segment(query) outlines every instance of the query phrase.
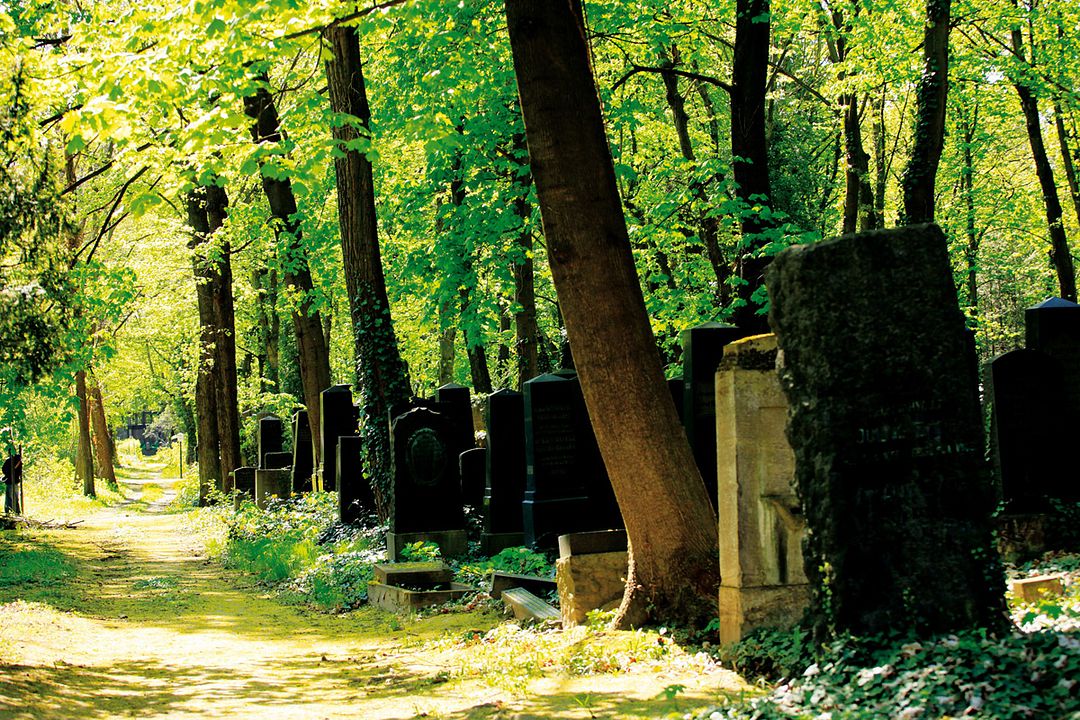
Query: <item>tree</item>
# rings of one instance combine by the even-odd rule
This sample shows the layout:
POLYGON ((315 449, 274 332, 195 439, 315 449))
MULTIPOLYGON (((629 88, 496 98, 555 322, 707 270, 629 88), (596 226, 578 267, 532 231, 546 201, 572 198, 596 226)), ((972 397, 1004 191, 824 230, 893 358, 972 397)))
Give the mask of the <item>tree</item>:
POLYGON ((528 145, 553 274, 592 424, 626 524, 630 547, 627 589, 615 623, 624 627, 642 623, 647 617, 704 623, 715 614, 715 594, 719 584, 716 519, 664 380, 633 259, 586 44, 580 6, 570 0, 506 0, 506 13, 528 145))

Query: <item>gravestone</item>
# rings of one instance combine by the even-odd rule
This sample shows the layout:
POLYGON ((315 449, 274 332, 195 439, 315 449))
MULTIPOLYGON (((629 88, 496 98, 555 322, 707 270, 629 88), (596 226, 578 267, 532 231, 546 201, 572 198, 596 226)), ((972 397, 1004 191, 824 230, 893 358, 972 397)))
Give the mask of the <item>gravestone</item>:
POLYGON ((463 452, 476 446, 470 393, 469 388, 457 384, 451 383, 439 387, 436 392, 436 399, 440 406, 439 410, 449 418, 455 429, 455 436, 454 447, 456 451, 455 458, 463 452))
POLYGON ((405 545, 419 541, 430 541, 438 544, 444 557, 461 556, 466 550, 465 524, 456 456, 450 455, 457 439, 454 426, 448 417, 426 408, 414 408, 395 418, 391 427, 391 451, 393 459, 393 512, 388 537, 388 557, 394 560, 400 559, 400 551, 405 545))
POLYGON ((1063 393, 1063 372, 1059 361, 1037 350, 1021 349, 999 355, 986 364, 984 376, 987 404, 990 411, 990 448, 995 470, 1001 486, 1001 498, 1007 513, 1043 512, 1051 509, 1047 498, 1064 498, 1077 486, 1070 450, 1069 437, 1075 426, 1070 424, 1066 398, 1063 393))
POLYGON ((1001 566, 991 540, 989 517, 995 502, 984 453, 975 346, 958 305, 945 236, 934 225, 862 233, 812 245, 793 246, 775 257, 767 272, 772 322, 782 353, 781 380, 789 405, 788 436, 795 454, 797 481, 809 530, 804 564, 812 586, 811 616, 819 639, 838 633, 948 632, 975 626, 1002 629, 1005 616, 1001 566))
POLYGON ((358 431, 356 419, 356 410, 353 404, 351 388, 347 385, 334 385, 320 393, 320 436, 321 450, 319 454, 320 472, 323 491, 336 491, 336 447, 339 437, 356 435, 358 431))
POLYGON ((1062 375, 1062 395, 1066 402, 1066 411, 1069 415, 1068 422, 1080 423, 1080 305, 1060 298, 1052 298, 1025 310, 1026 349, 1037 350, 1054 359, 1060 364, 1062 375))
POLYGON ((484 520, 481 547, 482 553, 491 556, 508 547, 520 546, 524 541, 522 518, 522 503, 526 482, 524 396, 520 393, 509 390, 501 390, 489 395, 487 401, 487 434, 486 475, 483 516, 484 520))
POLYGON ((592 531, 620 529, 625 527, 614 491, 594 433, 579 380, 576 375, 568 380, 574 387, 576 404, 575 417, 579 455, 578 464, 579 472, 584 473, 586 493, 588 498, 587 522, 583 530, 592 531))
POLYGON ((267 467, 265 463, 266 456, 270 453, 280 453, 283 448, 283 427, 281 419, 273 415, 267 415, 259 418, 258 435, 258 467, 263 468, 267 467))
POLYGON ((264 465, 266 469, 290 469, 293 456, 291 452, 273 452, 267 454, 264 459, 264 465))
POLYGON ((306 409, 300 409, 295 412, 292 418, 293 435, 294 441, 292 464, 292 486, 296 492, 309 492, 313 489, 312 478, 314 471, 313 448, 310 426, 306 409))
POLYGON ((252 467, 241 467, 235 469, 233 473, 234 487, 235 492, 234 497, 234 508, 238 510, 244 500, 255 501, 256 468, 252 467))
POLYGON ((680 421, 684 423, 685 384, 683 377, 669 379, 666 381, 680 421))
POLYGON ((357 523, 367 514, 375 510, 375 500, 370 486, 362 471, 362 442, 360 436, 340 435, 336 449, 337 454, 335 466, 337 475, 336 484, 339 494, 339 515, 341 522, 349 524, 357 523))
POLYGON ((459 473, 461 480, 462 497, 464 504, 479 511, 483 506, 486 481, 486 461, 487 451, 483 448, 473 448, 459 454, 459 473))
POLYGON ((734 326, 716 322, 708 322, 682 331, 681 335, 684 379, 684 397, 681 414, 689 442, 714 508, 716 507, 716 422, 714 381, 716 369, 723 357, 724 347, 747 334, 734 326))
POLYGON ((719 635, 721 643, 738 642, 753 628, 791 626, 800 620, 809 598, 809 588, 803 567, 802 548, 806 528, 795 490, 795 457, 785 435, 787 405, 776 370, 777 344, 775 335, 760 335, 729 343, 716 373, 715 388, 716 395, 719 549, 721 584, 719 592, 719 635))
POLYGON ((260 468, 255 470, 255 503, 261 509, 266 509, 271 499, 288 499, 291 494, 291 471, 283 469, 264 469, 260 468))

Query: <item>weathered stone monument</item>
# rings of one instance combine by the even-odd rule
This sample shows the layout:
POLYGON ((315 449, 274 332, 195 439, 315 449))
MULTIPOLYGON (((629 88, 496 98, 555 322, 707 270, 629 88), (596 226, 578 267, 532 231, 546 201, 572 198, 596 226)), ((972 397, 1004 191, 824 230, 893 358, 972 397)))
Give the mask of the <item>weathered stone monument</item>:
POLYGON ((487 451, 483 448, 473 448, 462 452, 459 456, 459 473, 461 480, 462 497, 464 504, 471 507, 475 510, 480 510, 483 506, 486 481, 486 459, 487 451))
POLYGON ((294 440, 292 466, 292 486, 296 492, 309 492, 313 489, 312 478, 314 471, 313 447, 309 422, 306 409, 300 409, 295 412, 292 418, 293 436, 294 440))
POLYGON ((488 396, 486 421, 487 427, 486 477, 483 514, 484 522, 481 538, 481 550, 490 557, 505 548, 521 545, 524 541, 522 518, 522 504, 526 483, 524 396, 520 393, 508 390, 500 390, 488 396))
POLYGON ((819 639, 844 630, 860 634, 904 632, 935 633, 976 626, 1001 628, 1006 621, 1001 566, 991 540, 989 517, 994 496, 984 455, 975 348, 958 306, 945 236, 933 225, 863 233, 812 245, 792 247, 775 257, 767 273, 772 322, 782 353, 781 380, 789 405, 788 436, 795 454, 797 483, 809 530, 804 564, 812 586, 811 616, 819 639))
POLYGON ((263 468, 267 467, 265 463, 266 456, 270 453, 280 453, 283 448, 283 427, 281 419, 273 415, 267 415, 259 418, 258 433, 258 467, 263 468))
POLYGON ((319 455, 320 474, 323 491, 336 491, 336 461, 337 453, 336 446, 340 436, 355 436, 358 430, 356 412, 352 399, 351 387, 347 385, 334 385, 320 393, 320 439, 321 449, 319 455))
POLYGON ((244 500, 255 501, 256 468, 252 467, 241 467, 235 469, 233 473, 234 487, 235 492, 234 497, 234 509, 239 509, 244 500))
POLYGON ((627 537, 624 530, 608 530, 561 535, 558 539, 559 558, 556 562, 556 579, 562 623, 566 628, 586 622, 589 611, 598 610, 612 610, 618 608, 624 595, 628 566, 627 537))
POLYGON ((446 415, 451 421, 455 429, 455 437, 454 446, 457 450, 455 458, 461 453, 476 446, 470 390, 466 386, 450 383, 438 388, 436 392, 436 400, 440 404, 439 411, 446 415))
POLYGON ((746 333, 731 325, 714 322, 708 322, 682 331, 681 338, 683 351, 684 395, 681 415, 694 456, 715 509, 716 506, 716 419, 714 389, 714 376, 727 344, 743 337, 746 333))
POLYGON ((335 465, 337 475, 335 484, 339 493, 339 517, 342 522, 348 524, 356 523, 365 515, 375 510, 374 496, 370 486, 362 471, 362 439, 358 436, 345 435, 339 437, 336 447, 337 455, 335 465))
POLYGON ((288 499, 291 494, 291 472, 286 469, 260 469, 255 470, 255 503, 261 509, 266 509, 271 499, 288 499))
POLYGON ((1070 485, 1078 485, 1070 451, 1069 437, 1076 427, 1068 421, 1067 400, 1063 393, 1063 374, 1060 362, 1037 350, 1021 349, 999 355, 987 363, 984 374, 987 404, 990 411, 990 448, 995 470, 1001 484, 1001 496, 1006 513, 1042 512, 1049 509, 1048 499, 1066 496, 1070 485))
POLYGON ((809 588, 803 567, 802 546, 806 527, 795 491, 795 458, 785 435, 787 405, 776 370, 777 344, 774 334, 745 338, 728 345, 715 376, 719 539, 721 582, 719 594, 719 634, 721 643, 737 642, 753 628, 791 626, 801 618, 809 599, 809 588))
POLYGON ((405 545, 419 541, 437 542, 444 557, 460 556, 466 552, 466 536, 457 459, 451 452, 455 440, 455 428, 446 416, 425 408, 414 408, 395 418, 391 427, 391 445, 393 460, 393 511, 390 531, 387 537, 387 555, 393 560, 401 559, 400 552, 405 545))

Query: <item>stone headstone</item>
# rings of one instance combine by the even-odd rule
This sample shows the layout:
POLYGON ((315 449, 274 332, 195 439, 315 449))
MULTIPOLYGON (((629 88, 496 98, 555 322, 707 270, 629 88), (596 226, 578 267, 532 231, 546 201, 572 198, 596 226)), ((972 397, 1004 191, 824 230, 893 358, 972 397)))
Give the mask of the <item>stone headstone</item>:
POLYGON ((485 493, 483 503, 483 532, 481 536, 481 548, 485 554, 492 555, 507 547, 521 545, 524 541, 522 519, 522 504, 526 482, 524 398, 521 393, 509 390, 500 390, 488 396, 486 424, 488 428, 487 439, 485 493))
POLYGON ((444 556, 448 557, 465 552, 465 524, 456 456, 451 455, 456 439, 454 426, 447 416, 425 408, 416 408, 396 417, 391 428, 391 449, 393 460, 393 510, 388 537, 388 556, 398 560, 402 546, 420 540, 430 540, 439 544, 444 556))
POLYGON ((340 436, 336 448, 337 455, 335 465, 337 476, 335 483, 339 493, 339 515, 341 522, 348 524, 357 523, 367 514, 375 510, 374 496, 370 486, 362 471, 362 442, 360 436, 340 436))
POLYGON ((749 630, 761 627, 786 627, 800 620, 810 596, 803 565, 802 546, 806 529, 795 488, 795 458, 785 435, 787 405, 776 370, 777 343, 774 334, 745 338, 728 345, 716 374, 715 387, 716 394, 719 548, 721 583, 719 594, 719 634, 721 643, 739 642, 749 630))
POLYGON ((471 399, 469 388, 453 383, 449 383, 438 388, 436 392, 436 399, 440 406, 440 411, 450 419, 454 426, 456 439, 454 445, 457 451, 456 457, 461 453, 476 446, 475 439, 475 430, 473 425, 471 399))
POLYGON ((264 458, 264 463, 265 469, 290 469, 291 467, 293 454, 290 452, 273 452, 267 454, 264 458))
POLYGON ((1001 498, 1007 513, 1043 512, 1050 509, 1048 498, 1064 498, 1078 486, 1070 452, 1069 437, 1075 427, 1068 422, 1067 401, 1063 393, 1063 372, 1059 361, 1037 350, 1021 349, 1002 354, 988 362, 984 373, 987 405, 990 411, 990 448, 996 474, 1001 486, 1001 498))
POLYGON ((1059 362, 1062 372, 1062 394, 1066 402, 1070 422, 1080 422, 1080 305, 1060 298, 1052 298, 1025 310, 1026 348, 1032 350, 1037 350, 1059 362))
POLYGON ((293 414, 292 422, 294 443, 292 465, 292 486, 296 492, 309 492, 313 489, 312 478, 314 471, 313 447, 309 422, 306 409, 300 409, 293 414))
POLYGON ((234 508, 238 510, 244 500, 248 500, 255 501, 255 496, 256 468, 252 467, 241 467, 235 469, 233 473, 234 487, 235 492, 234 499, 234 508))
POLYGON ((685 423, 684 416, 685 390, 685 385, 683 377, 669 379, 666 381, 677 413, 681 421, 685 423))
POLYGON ((708 322, 681 331, 684 380, 684 397, 681 414, 689 442, 714 508, 716 507, 716 422, 714 381, 716 369, 723 357, 724 346, 745 336, 745 332, 734 326, 716 322, 708 322))
POLYGON ((486 479, 486 459, 487 451, 483 448, 473 448, 459 454, 459 473, 461 480, 462 497, 464 504, 478 510, 483 507, 486 479))
POLYGON ((291 494, 291 471, 283 469, 260 469, 255 470, 255 503, 261 509, 266 509, 271 499, 288 499, 291 494))
POLYGON ((270 453, 280 453, 283 448, 283 427, 281 419, 273 415, 267 415, 259 418, 258 435, 258 467, 263 468, 267 467, 265 463, 266 456, 270 453))
POLYGON ((352 393, 349 385, 336 385, 320 392, 320 436, 321 450, 319 454, 320 472, 324 491, 336 491, 336 448, 339 437, 356 435, 358 430, 356 422, 356 411, 352 401, 352 393))
POLYGON ((959 308, 945 238, 935 225, 856 234, 818 244, 792 247, 775 257, 767 272, 772 324, 782 352, 781 381, 789 404, 788 436, 795 454, 797 481, 809 530, 804 564, 812 586, 811 618, 820 638, 847 631, 858 634, 906 631, 937 633, 975 626, 1001 628, 1005 614, 1000 563, 991 541, 989 515, 993 508, 993 492, 984 455, 975 348, 959 308))

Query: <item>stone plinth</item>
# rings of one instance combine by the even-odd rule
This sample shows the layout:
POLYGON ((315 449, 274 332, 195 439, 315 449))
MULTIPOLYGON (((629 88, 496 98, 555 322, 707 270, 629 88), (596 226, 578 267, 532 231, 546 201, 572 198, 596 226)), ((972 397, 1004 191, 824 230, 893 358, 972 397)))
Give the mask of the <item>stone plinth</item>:
POLYGON ((794 489, 795 459, 785 435, 787 405, 776 371, 777 342, 773 334, 743 339, 728 345, 715 377, 718 509, 721 586, 719 593, 720 641, 737 642, 750 630, 763 625, 786 626, 798 621, 805 609, 808 594, 807 579, 803 570, 802 549, 805 525, 794 489))
POLYGON ((1026 602, 1034 602, 1045 597, 1054 597, 1061 596, 1064 592, 1063 576, 1059 575, 1043 575, 1010 581, 1010 591, 1020 600, 1026 602))
POLYGON ((266 509, 271 498, 286 499, 291 496, 291 472, 287 469, 257 469, 255 473, 255 495, 256 505, 261 509, 266 509))
POLYGON ((584 623, 588 612, 595 610, 612 610, 619 607, 625 590, 628 558, 626 551, 564 557, 556 561, 556 581, 558 589, 563 627, 569 627, 584 623))
POLYGON ((233 472, 234 488, 234 509, 239 509, 244 500, 255 500, 255 480, 256 468, 252 467, 239 467, 233 472))

